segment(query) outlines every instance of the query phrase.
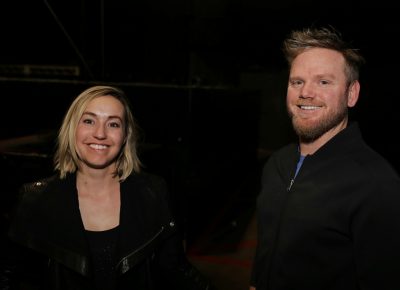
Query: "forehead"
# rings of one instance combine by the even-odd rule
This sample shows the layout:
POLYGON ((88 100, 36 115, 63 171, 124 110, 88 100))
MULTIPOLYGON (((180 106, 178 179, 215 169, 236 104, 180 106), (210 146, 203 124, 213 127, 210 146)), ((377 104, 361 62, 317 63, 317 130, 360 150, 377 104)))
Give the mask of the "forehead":
POLYGON ((96 97, 88 102, 85 111, 86 112, 90 111, 95 113, 98 112, 106 113, 119 116, 122 116, 124 112, 124 107, 120 100, 112 96, 106 95, 104 96, 100 96, 96 97))
POLYGON ((340 52, 331 49, 319 48, 312 48, 307 50, 306 50, 297 56, 293 61, 291 68, 291 73, 295 73, 299 71, 307 71, 317 73, 324 73, 326 72, 333 73, 337 72, 344 73, 345 64, 345 60, 343 56, 340 52))

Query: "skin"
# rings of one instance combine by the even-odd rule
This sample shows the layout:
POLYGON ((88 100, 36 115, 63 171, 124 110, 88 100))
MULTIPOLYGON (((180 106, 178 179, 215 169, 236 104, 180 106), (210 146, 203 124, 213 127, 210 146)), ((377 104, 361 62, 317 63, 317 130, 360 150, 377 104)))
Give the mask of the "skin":
MULTIPOLYGON (((322 146, 338 133, 346 127, 348 123, 348 116, 347 111, 349 107, 354 107, 359 97, 360 85, 357 80, 349 85, 345 73, 345 61, 343 56, 337 51, 323 48, 312 48, 298 55, 293 61, 290 72, 286 100, 288 113, 292 120, 293 127, 299 137, 301 154, 306 155, 313 154, 322 146)), ((250 285, 249 290, 256 290, 256 287, 250 285)))
POLYGON ((334 50, 322 48, 312 48, 302 53, 295 58, 291 67, 287 92, 287 107, 294 129, 299 137, 301 154, 306 155, 314 153, 333 137, 347 126, 348 120, 348 108, 355 106, 359 96, 360 86, 358 80, 349 85, 345 73, 345 59, 340 53, 334 50))
POLYGON ((116 227, 119 223, 120 197, 120 186, 118 178, 113 176, 116 166, 116 159, 124 143, 124 124, 123 119, 124 109, 122 104, 118 100, 111 96, 102 96, 92 100, 88 105, 78 124, 76 131, 76 146, 78 155, 80 159, 80 165, 77 174, 77 184, 79 204, 82 219, 85 229, 95 231, 102 231, 116 227))

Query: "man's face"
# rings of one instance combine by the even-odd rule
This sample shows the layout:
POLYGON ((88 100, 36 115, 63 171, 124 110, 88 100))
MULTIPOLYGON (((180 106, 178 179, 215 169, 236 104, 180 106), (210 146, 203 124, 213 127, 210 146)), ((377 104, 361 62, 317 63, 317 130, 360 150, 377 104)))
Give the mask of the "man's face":
POLYGON ((345 127, 347 123, 348 107, 354 106, 358 97, 358 90, 355 94, 348 84, 345 72, 345 61, 343 56, 338 52, 333 50, 321 48, 312 48, 302 53, 295 58, 292 64, 289 77, 287 96, 287 109, 292 121, 293 127, 300 139, 306 142, 314 141, 325 134, 335 134, 336 128, 345 127))

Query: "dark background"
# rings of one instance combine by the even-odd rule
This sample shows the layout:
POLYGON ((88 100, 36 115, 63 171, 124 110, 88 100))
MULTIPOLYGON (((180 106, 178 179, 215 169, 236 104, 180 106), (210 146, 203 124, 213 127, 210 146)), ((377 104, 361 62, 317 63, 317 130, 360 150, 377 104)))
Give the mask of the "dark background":
POLYGON ((342 32, 343 36, 361 50, 368 62, 361 72, 361 98, 351 117, 358 120, 365 138, 372 147, 386 157, 396 169, 400 171, 398 134, 399 116, 398 37, 399 15, 390 1, 327 1, 205 0, 103 1, 75 0, 63 1, 13 0, 0 3, 0 135, 2 154, 1 175, 6 185, 2 192, 2 206, 6 211, 13 201, 16 188, 20 183, 33 180, 51 173, 51 156, 54 145, 54 135, 70 102, 84 89, 95 84, 110 84, 123 88, 131 99, 134 114, 143 130, 143 145, 140 153, 148 170, 165 176, 176 201, 176 208, 189 234, 204 226, 222 208, 235 203, 242 207, 251 206, 258 189, 258 176, 261 165, 269 153, 293 139, 284 104, 286 85, 286 65, 281 52, 281 43, 292 29, 308 26, 332 25, 342 32))

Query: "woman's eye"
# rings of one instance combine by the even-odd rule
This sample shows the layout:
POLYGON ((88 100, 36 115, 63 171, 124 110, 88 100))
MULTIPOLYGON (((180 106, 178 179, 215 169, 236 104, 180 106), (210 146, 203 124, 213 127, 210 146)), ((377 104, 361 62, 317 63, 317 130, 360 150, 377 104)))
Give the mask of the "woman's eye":
POLYGON ((118 128, 122 126, 120 124, 116 122, 113 122, 108 125, 111 126, 109 127, 118 128))
POLYGON ((86 124, 93 124, 94 123, 93 120, 89 119, 83 119, 83 121, 82 122, 86 124))

